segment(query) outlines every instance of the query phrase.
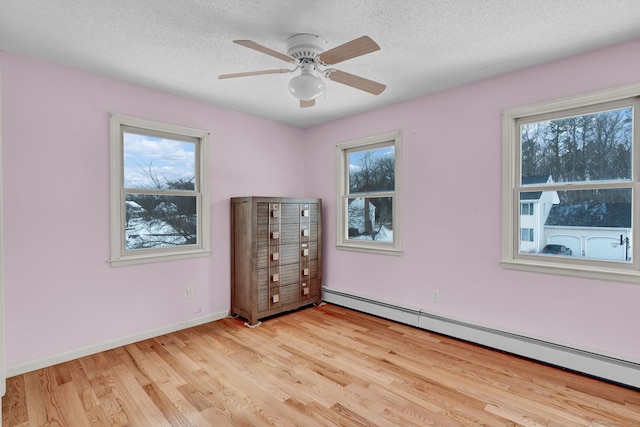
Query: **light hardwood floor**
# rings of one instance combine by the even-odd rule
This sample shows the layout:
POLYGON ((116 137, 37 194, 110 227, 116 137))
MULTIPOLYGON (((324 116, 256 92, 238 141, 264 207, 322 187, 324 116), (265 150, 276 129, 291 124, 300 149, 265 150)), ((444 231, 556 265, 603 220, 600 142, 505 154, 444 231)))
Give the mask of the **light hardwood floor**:
POLYGON ((229 318, 90 356, 8 379, 8 393, 3 399, 3 426, 309 426, 495 426, 640 426, 640 392, 576 374, 332 305, 321 305, 270 319, 255 329, 245 327, 241 319, 229 318))

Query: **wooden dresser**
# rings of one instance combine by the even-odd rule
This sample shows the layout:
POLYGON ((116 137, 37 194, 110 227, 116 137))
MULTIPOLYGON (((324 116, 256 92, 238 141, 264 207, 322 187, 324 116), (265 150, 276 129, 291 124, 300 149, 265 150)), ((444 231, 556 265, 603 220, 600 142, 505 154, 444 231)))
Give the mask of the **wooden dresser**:
POLYGON ((245 318, 249 326, 256 326, 260 319, 321 301, 322 265, 321 259, 322 245, 322 203, 321 199, 308 198, 236 197, 231 199, 231 313, 245 318))

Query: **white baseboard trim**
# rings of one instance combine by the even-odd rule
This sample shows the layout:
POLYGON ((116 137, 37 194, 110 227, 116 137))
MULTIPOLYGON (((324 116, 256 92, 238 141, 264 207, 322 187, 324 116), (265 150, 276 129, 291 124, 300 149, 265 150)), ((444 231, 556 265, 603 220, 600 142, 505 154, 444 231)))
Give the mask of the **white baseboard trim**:
POLYGON ((601 354, 539 339, 499 330, 429 313, 421 309, 397 305, 362 296, 323 287, 322 292, 323 301, 438 333, 546 363, 636 388, 640 388, 640 361, 625 360, 612 355, 601 354))
POLYGON ((229 315, 228 311, 214 313, 198 318, 170 325, 102 343, 59 354, 54 355, 23 363, 6 367, 5 373, 7 378, 33 371, 83 357, 134 343, 203 324, 219 320, 225 318, 229 315))

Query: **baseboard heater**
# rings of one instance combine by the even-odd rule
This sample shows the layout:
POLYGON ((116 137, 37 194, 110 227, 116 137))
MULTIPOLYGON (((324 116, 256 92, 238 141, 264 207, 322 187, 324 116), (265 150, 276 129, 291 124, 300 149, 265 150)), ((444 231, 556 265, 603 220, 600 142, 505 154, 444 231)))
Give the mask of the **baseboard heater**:
POLYGON ((635 388, 640 388, 640 363, 609 356, 529 337, 490 328, 429 313, 423 310, 389 303, 324 287, 321 292, 323 301, 416 327, 531 359, 581 373, 635 388))

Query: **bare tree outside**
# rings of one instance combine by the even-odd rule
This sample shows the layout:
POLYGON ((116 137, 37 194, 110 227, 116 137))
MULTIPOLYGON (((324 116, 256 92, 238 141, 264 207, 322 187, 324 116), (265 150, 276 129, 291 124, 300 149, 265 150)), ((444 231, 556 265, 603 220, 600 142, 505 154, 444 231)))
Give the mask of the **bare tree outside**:
POLYGON ((634 112, 632 106, 586 114, 521 124, 521 162, 520 213, 519 220, 521 253, 537 253, 598 259, 630 261, 632 255, 633 181, 632 171, 633 121, 634 112), (566 248, 564 252, 547 251, 548 246, 566 248))
POLYGON ((395 190, 395 151, 393 145, 370 150, 353 152, 349 154, 349 192, 350 196, 348 200, 348 231, 349 239, 372 240, 387 242, 393 241, 393 223, 392 219, 393 197, 384 195, 395 190))
POLYGON ((125 134, 124 154, 125 158, 125 176, 126 246, 128 250, 197 244, 197 198, 194 194, 195 186, 194 150, 192 143, 131 134, 125 134))
MULTIPOLYGON (((624 108, 610 111, 525 124, 521 126, 521 165, 522 177, 541 176, 551 176, 554 183, 565 183, 607 181, 623 181, 631 179, 632 144, 633 125, 632 120, 633 108, 624 108)), ((598 190, 591 192, 564 192, 562 203, 582 203, 591 198, 598 198, 598 190)), ((630 202, 630 200, 600 200, 604 202, 630 202)), ((612 193, 615 197, 626 193, 612 193)))

